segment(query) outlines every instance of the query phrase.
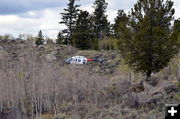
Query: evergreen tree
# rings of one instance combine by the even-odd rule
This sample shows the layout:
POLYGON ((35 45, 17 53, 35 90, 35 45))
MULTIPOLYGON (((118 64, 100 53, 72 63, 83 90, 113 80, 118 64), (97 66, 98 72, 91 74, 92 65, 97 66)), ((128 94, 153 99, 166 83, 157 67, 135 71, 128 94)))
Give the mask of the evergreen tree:
POLYGON ((115 22, 113 26, 113 34, 115 37, 116 38, 120 38, 121 34, 120 29, 119 30, 120 26, 120 25, 124 24, 125 21, 125 24, 128 20, 127 16, 124 11, 125 10, 118 10, 117 17, 115 18, 115 22))
POLYGON ((65 43, 67 44, 71 44, 73 43, 72 38, 74 28, 75 28, 77 16, 79 9, 77 8, 81 5, 75 5, 75 1, 77 0, 69 0, 69 3, 67 4, 67 8, 63 10, 65 11, 62 13, 61 12, 62 18, 62 22, 61 20, 60 24, 65 24, 67 27, 67 29, 65 29, 61 32, 63 32, 64 35, 65 33, 65 43))
MULTIPOLYGON (((175 40, 175 41, 178 40, 178 44, 180 45, 180 18, 176 20, 175 20, 174 24, 173 31, 171 38, 175 40)), ((180 46, 179 45, 179 47, 180 47, 180 46)))
POLYGON ((43 35, 41 29, 38 33, 38 37, 36 39, 35 44, 38 45, 43 45, 44 44, 44 40, 43 35))
POLYGON ((62 33, 63 32, 59 31, 57 36, 56 43, 59 44, 64 44, 63 39, 64 41, 63 37, 62 33))
POLYGON ((105 0, 96 0, 94 3, 94 7, 93 5, 94 10, 93 14, 94 30, 96 38, 96 39, 101 40, 103 39, 103 35, 104 35, 108 36, 109 34, 110 28, 110 24, 108 20, 107 19, 107 15, 105 15, 108 3, 105 2, 105 0))
POLYGON ((171 22, 173 19, 174 12, 175 12, 173 8, 173 2, 169 0, 167 0, 165 3, 164 0, 138 0, 134 7, 131 11, 128 17, 128 21, 120 24, 119 28, 122 33, 121 35, 119 47, 125 60, 128 65, 137 71, 140 71, 145 73, 147 77, 148 80, 153 72, 154 73, 158 72, 163 68, 167 66, 171 58, 177 53, 178 47, 178 42, 177 38, 172 38, 171 22))
POLYGON ((91 48, 93 44, 92 43, 94 38, 92 37, 94 36, 92 32, 92 22, 91 17, 87 11, 83 11, 81 10, 77 20, 76 26, 73 37, 75 42, 75 46, 78 48, 80 48, 84 50, 86 49, 90 49, 91 48))

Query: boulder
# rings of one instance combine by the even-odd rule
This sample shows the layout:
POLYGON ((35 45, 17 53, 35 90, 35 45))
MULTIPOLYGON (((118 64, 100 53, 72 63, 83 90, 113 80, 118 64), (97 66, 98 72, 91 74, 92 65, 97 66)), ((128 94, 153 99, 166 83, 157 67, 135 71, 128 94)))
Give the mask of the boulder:
POLYGON ((152 108, 150 109, 157 107, 155 106, 159 107, 163 107, 164 103, 164 95, 165 97, 164 87, 160 86, 154 86, 150 84, 145 81, 140 81, 139 83, 135 84, 132 85, 131 92, 130 92, 127 94, 123 96, 124 104, 124 105, 128 105, 129 107, 136 108, 143 106, 148 106, 148 108, 152 108))

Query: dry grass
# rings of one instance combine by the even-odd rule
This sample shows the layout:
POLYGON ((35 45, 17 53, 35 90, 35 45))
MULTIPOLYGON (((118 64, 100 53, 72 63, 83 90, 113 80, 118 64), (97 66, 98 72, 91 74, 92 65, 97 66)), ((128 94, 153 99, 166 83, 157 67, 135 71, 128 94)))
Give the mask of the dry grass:
MULTIPOLYGON (((132 104, 137 103, 136 93, 132 91, 133 86, 138 84, 138 90, 139 90, 139 82, 144 78, 142 74, 138 73, 133 73, 126 65, 122 64, 117 68, 118 70, 111 77, 94 73, 86 67, 80 66, 74 66, 68 65, 60 66, 55 62, 48 62, 41 57, 38 53, 32 50, 29 50, 20 55, 19 60, 12 60, 12 57, 4 56, 0 60, 0 112, 2 112, 7 109, 18 108, 23 114, 27 115, 32 119, 36 118, 37 119, 97 119, 114 119, 118 118, 139 119, 139 118, 146 119, 161 119, 163 116, 163 111, 158 109, 147 109, 145 112, 143 108, 148 108, 148 103, 146 107, 145 105, 124 108, 124 100, 129 103, 128 106, 132 104), (142 115, 138 115, 138 114, 142 112, 142 115)), ((176 80, 180 80, 180 68, 179 55, 172 60, 172 61, 168 67, 155 75, 159 79, 176 80)), ((85 53, 89 51, 80 51, 77 53, 81 54, 85 53)), ((93 55, 98 53, 91 51, 93 55)), ((175 98, 179 99, 179 96, 175 95, 175 98)), ((141 90, 136 92, 141 92, 141 90)))

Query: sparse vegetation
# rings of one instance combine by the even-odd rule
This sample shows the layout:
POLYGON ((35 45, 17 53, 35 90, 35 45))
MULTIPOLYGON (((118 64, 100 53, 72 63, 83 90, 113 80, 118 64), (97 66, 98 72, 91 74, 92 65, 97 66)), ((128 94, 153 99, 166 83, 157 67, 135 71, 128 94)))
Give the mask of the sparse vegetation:
POLYGON ((25 41, 24 43, 11 41, 13 42, 3 43, 3 50, 0 54, 7 54, 5 55, 0 55, 0 66, 0 100, 0 109, 1 111, 0 116, 5 117, 5 110, 9 117, 13 109, 18 110, 18 114, 22 116, 17 119, 24 119, 29 117, 37 119, 56 119, 61 118, 70 119, 76 117, 77 119, 106 118, 110 119, 119 118, 133 118, 137 119, 142 118, 150 118, 154 119, 163 117, 163 109, 164 101, 178 101, 180 97, 178 95, 178 85, 175 81, 179 78, 179 64, 173 61, 178 61, 178 57, 172 60, 169 67, 177 66, 177 68, 167 68, 155 76, 152 77, 152 82, 142 83, 141 82, 144 78, 142 74, 136 74, 124 64, 119 55, 119 54, 114 51, 102 51, 104 52, 96 51, 78 50, 72 47, 62 45, 50 44, 54 46, 48 47, 49 43, 42 48, 30 46, 25 41), (90 57, 100 54, 107 59, 103 64, 91 63, 81 66, 63 65, 63 62, 65 54, 73 55, 74 54, 83 55, 90 57), (54 54, 57 59, 50 61, 45 57, 51 51, 55 52, 54 54), (138 115, 136 114, 142 111, 142 115, 138 115), (117 63, 121 61, 121 64, 117 63), (124 108, 125 104, 127 108, 124 108))
POLYGON ((180 28, 180 23, 178 18, 173 24, 173 17, 174 13, 173 4, 170 0, 165 1, 161 0, 138 0, 128 16, 123 10, 119 10, 113 26, 107 19, 106 11, 108 3, 104 0, 95 0, 93 6, 94 10, 92 14, 87 11, 80 10, 80 5, 75 4, 76 0, 69 0, 67 6, 61 14, 63 20, 59 23, 68 26, 57 34, 56 44, 51 39, 43 35, 42 31, 40 30, 37 37, 27 34, 20 34, 19 38, 15 39, 10 35, 0 36, 0 119, 164 119, 165 103, 179 103, 180 97, 180 28), (101 61, 91 62, 81 65, 75 65, 65 64, 66 59, 76 55, 94 59, 104 59, 101 61), (145 81, 144 79, 150 79, 145 81))

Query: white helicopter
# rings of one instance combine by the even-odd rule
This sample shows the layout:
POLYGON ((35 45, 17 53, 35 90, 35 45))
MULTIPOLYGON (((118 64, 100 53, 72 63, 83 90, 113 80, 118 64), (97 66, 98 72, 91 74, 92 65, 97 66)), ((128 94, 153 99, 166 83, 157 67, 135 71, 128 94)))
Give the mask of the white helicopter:
POLYGON ((72 64, 86 64, 87 62, 96 61, 101 63, 102 65, 102 63, 104 60, 105 59, 96 58, 98 57, 91 59, 92 58, 87 58, 83 56, 74 56, 70 58, 68 58, 65 62, 65 63, 72 64))

